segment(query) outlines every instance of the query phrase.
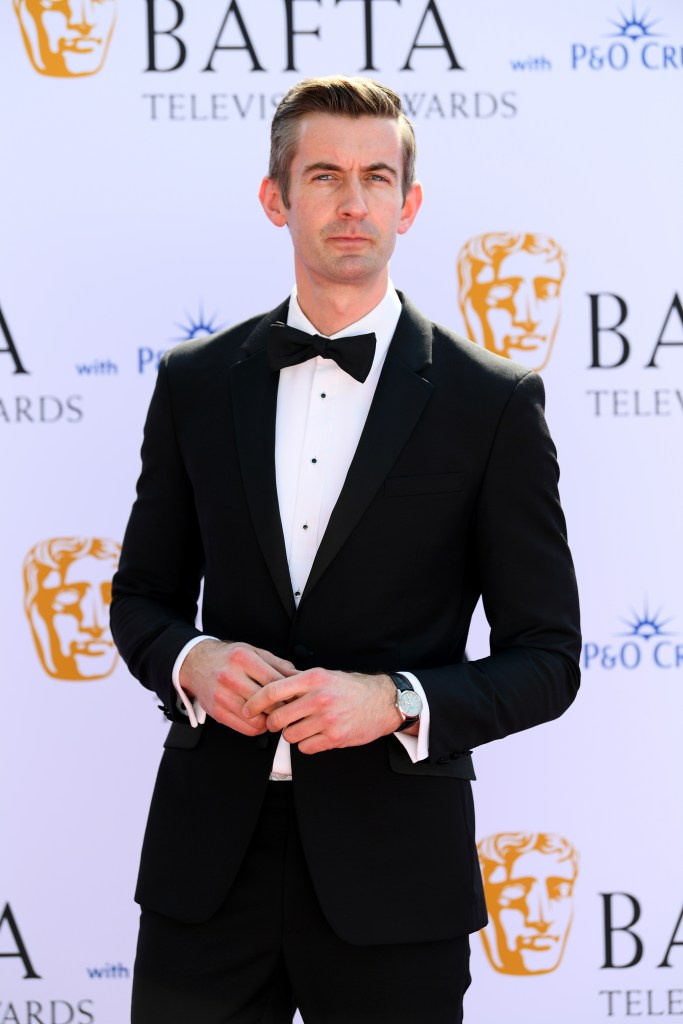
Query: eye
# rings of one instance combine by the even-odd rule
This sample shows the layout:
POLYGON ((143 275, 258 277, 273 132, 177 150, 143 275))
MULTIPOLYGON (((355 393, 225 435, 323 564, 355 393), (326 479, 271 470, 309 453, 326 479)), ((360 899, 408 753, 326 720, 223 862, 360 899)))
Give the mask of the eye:
POLYGON ((511 883, 502 887, 499 892, 498 902, 501 907, 509 907, 516 903, 523 901, 527 894, 528 888, 523 882, 511 883))
POLYGON ((560 288, 559 282, 555 280, 541 278, 535 281, 535 290, 537 298, 544 299, 556 298, 559 296, 560 288))
POLYGON ((488 306, 493 306, 502 305, 512 299, 516 289, 511 283, 499 283, 491 286, 488 290, 486 298, 488 306))
POLYGON ((569 880, 551 879, 548 882, 548 891, 550 898, 556 901, 569 898, 572 894, 573 883, 569 880))
POLYGON ((52 608, 56 613, 73 612, 78 606, 81 598, 81 594, 79 590, 75 588, 66 588, 55 593, 52 600, 52 608))

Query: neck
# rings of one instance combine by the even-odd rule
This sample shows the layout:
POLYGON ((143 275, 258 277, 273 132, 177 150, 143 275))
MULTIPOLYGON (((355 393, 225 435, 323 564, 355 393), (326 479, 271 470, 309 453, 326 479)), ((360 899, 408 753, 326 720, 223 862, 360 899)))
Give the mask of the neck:
POLYGON ((356 283, 319 286, 307 278, 301 279, 301 275, 296 275, 298 302, 304 314, 319 333, 326 336, 332 335, 359 320, 377 306, 385 296, 388 284, 388 268, 371 286, 365 285, 361 287, 356 283))

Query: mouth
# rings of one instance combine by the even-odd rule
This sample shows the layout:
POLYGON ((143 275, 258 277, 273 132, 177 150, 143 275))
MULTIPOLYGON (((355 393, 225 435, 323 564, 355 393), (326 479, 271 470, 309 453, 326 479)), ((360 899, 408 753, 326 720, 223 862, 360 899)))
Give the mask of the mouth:
POLYGON ((559 936, 555 935, 545 935, 541 936, 523 937, 519 939, 518 946, 518 950, 546 951, 552 948, 559 940, 559 936))
POLYGON ((101 45, 102 40, 94 38, 82 39, 77 38, 73 40, 62 40, 61 47, 61 52, 92 53, 97 47, 101 45))
POLYGON ((508 348, 517 349, 521 351, 532 351, 544 345, 547 340, 545 336, 527 334, 516 336, 507 336, 505 340, 508 348))
POLYGON ((352 245, 358 245, 371 242, 371 241, 367 236, 351 235, 335 235, 329 237, 327 240, 337 244, 352 245))
POLYGON ((71 655, 100 656, 109 652, 113 646, 113 642, 107 641, 94 641, 90 642, 73 644, 71 650, 71 655))

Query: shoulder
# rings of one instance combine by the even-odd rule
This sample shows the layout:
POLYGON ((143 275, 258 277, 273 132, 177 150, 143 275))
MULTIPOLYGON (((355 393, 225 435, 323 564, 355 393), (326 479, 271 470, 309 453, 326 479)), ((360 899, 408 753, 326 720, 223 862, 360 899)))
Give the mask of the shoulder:
POLYGON ((274 309, 248 318, 228 328, 209 336, 180 343, 166 352, 160 365, 172 375, 202 373, 229 368, 236 363, 242 361, 247 354, 253 354, 261 349, 265 349, 270 325, 278 320, 286 320, 288 305, 288 298, 274 309))
POLYGON ((540 377, 533 371, 509 359, 491 352, 447 327, 426 317, 401 294, 405 314, 408 321, 422 339, 429 337, 429 366, 422 371, 424 376, 436 386, 458 386, 460 390, 465 389, 474 396, 487 397, 496 395, 503 400, 517 390, 543 399, 543 385, 540 377))
POLYGON ((433 360, 436 367, 442 367, 465 374, 467 378, 500 386, 513 388, 527 377, 539 379, 532 371, 509 359, 491 352, 480 345, 460 335, 439 323, 432 322, 433 360))
POLYGON ((439 380, 451 392, 457 385, 459 394, 469 410, 473 422, 491 418, 496 422, 530 418, 535 422, 543 422, 545 407, 545 388, 541 377, 535 372, 507 358, 496 354, 438 324, 434 324, 434 353, 433 368, 437 387, 439 380))

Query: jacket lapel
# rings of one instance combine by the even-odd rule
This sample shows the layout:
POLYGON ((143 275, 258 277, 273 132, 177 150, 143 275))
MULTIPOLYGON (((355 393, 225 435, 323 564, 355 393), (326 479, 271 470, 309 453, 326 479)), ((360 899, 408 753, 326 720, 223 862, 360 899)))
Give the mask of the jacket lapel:
POLYGON ((286 320, 288 302, 263 318, 242 346, 249 357, 231 367, 230 377, 234 423, 242 477, 252 522, 268 568, 278 593, 288 613, 293 616, 295 607, 279 510, 274 459, 276 410, 279 374, 268 366, 266 348, 270 324, 277 320, 286 320))
POLYGON ((414 429, 432 393, 432 385, 418 373, 431 363, 432 339, 431 324, 402 296, 403 310, 388 352, 361 437, 339 497, 319 547, 302 596, 303 602, 342 547, 380 487, 414 429))
MULTIPOLYGON (((383 482, 415 427, 432 394, 432 385, 419 373, 431 364, 432 335, 431 324, 402 296, 403 310, 390 346, 360 441, 316 556, 302 596, 303 601, 339 552, 383 482)), ((243 483, 253 524, 269 570, 283 604, 290 615, 296 614, 278 502, 274 457, 278 375, 268 367, 266 351, 269 327, 275 320, 287 322, 287 302, 262 319, 242 346, 248 357, 232 367, 230 373, 234 421, 243 483)))

